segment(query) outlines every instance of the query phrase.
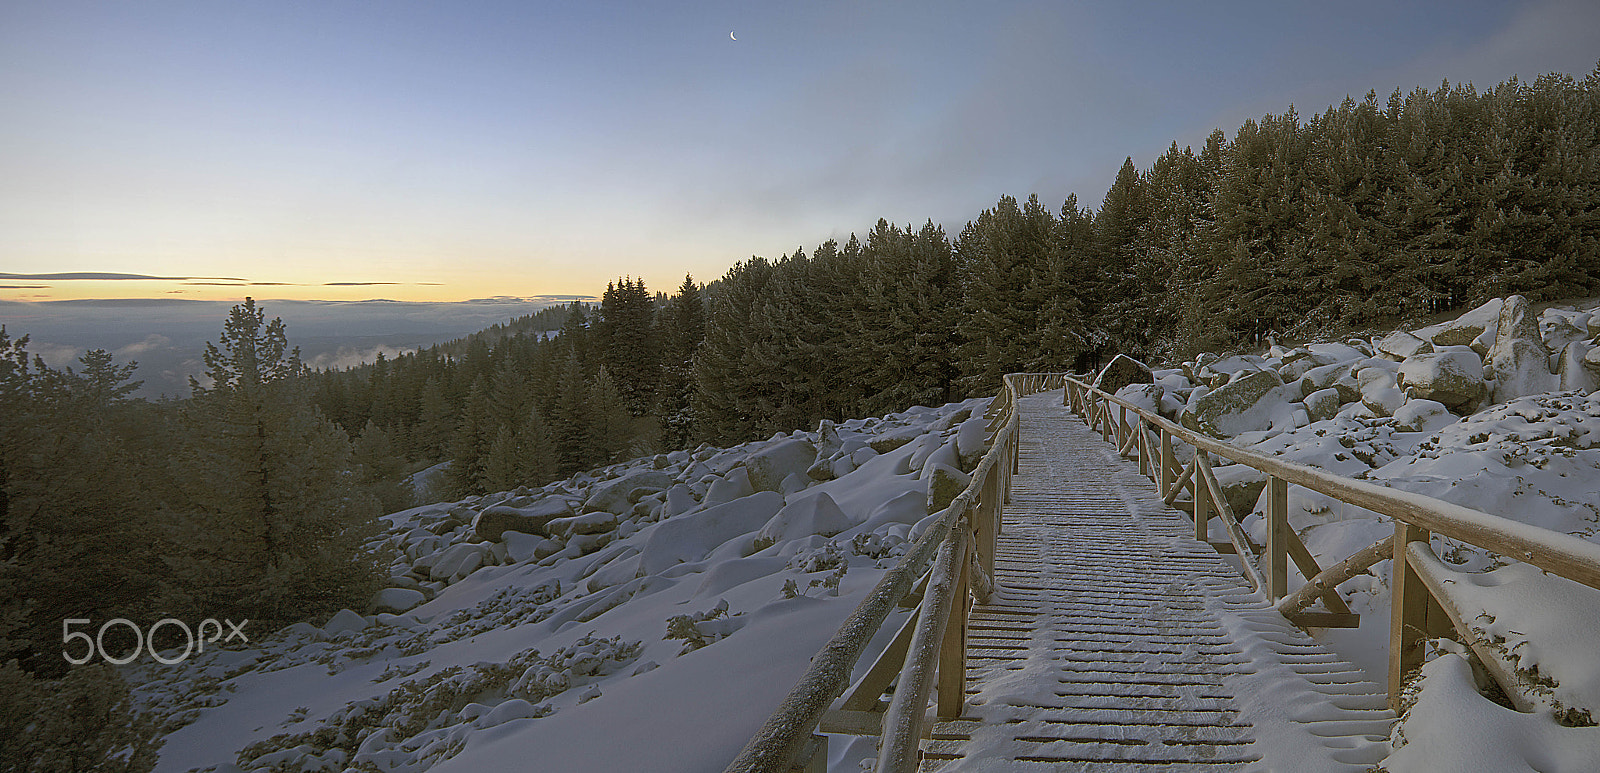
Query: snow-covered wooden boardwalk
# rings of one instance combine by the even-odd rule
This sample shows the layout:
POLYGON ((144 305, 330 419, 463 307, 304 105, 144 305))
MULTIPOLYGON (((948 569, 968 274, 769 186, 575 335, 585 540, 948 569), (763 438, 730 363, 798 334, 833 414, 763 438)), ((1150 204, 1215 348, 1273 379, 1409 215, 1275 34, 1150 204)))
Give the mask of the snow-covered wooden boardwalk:
POLYGON ((935 726, 922 769, 953 771, 1078 771, 1363 770, 1384 758, 1392 716, 1382 688, 1289 623, 1247 586, 1228 558, 1192 538, 1188 516, 1162 504, 1153 486, 1062 405, 1060 390, 1022 398, 1020 460, 997 549, 995 573, 1000 589, 990 603, 973 608, 967 635, 969 699, 966 717, 935 726))

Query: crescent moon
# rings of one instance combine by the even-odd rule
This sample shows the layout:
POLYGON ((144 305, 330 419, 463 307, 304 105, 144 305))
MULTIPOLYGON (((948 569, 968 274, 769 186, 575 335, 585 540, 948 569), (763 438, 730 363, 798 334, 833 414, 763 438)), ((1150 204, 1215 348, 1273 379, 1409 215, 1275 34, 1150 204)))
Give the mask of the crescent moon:
POLYGON ((730 31, 730 39, 736 41, 737 41, 737 39, 734 33, 735 32, 730 31))

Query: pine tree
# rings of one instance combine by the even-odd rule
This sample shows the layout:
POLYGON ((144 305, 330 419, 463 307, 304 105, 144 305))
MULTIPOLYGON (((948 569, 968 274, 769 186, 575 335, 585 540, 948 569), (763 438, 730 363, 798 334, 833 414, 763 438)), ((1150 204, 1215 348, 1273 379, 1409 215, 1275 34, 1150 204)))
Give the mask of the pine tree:
POLYGON ((661 418, 664 445, 669 448, 686 447, 695 435, 691 398, 693 386, 693 360, 705 336, 705 310, 699 287, 688 274, 676 293, 667 303, 657 318, 658 336, 662 349, 661 381, 657 396, 657 413, 661 418))
POLYGON ((588 391, 588 420, 584 456, 587 466, 598 466, 612 463, 622 457, 624 452, 629 450, 634 439, 633 421, 626 407, 626 403, 607 370, 603 366, 597 374, 588 391))
POLYGON ((405 464, 388 433, 369 420, 352 446, 351 458, 359 487, 376 502, 380 513, 393 513, 413 506, 414 497, 409 485, 405 480, 405 464))
POLYGON ((311 404, 305 370, 296 350, 290 350, 282 320, 264 321, 264 312, 249 299, 232 309, 218 345, 206 344, 209 386, 190 381, 194 392, 185 415, 194 435, 184 454, 189 475, 187 504, 174 514, 169 566, 173 577, 167 599, 171 607, 206 616, 232 614, 265 622, 285 622, 365 602, 374 584, 375 564, 362 545, 377 528, 375 509, 350 486, 350 445, 344 432, 322 418, 311 404))

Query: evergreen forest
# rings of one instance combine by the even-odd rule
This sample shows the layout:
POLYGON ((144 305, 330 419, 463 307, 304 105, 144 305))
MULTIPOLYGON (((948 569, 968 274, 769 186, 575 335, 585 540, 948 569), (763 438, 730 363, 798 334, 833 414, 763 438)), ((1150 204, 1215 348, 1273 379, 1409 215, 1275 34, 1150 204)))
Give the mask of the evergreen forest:
POLYGON ((472 493, 549 480, 628 456, 706 442, 723 445, 836 420, 993 393, 1007 371, 1082 370, 1121 352, 1156 361, 1254 344, 1267 335, 1294 340, 1395 323, 1470 306, 1511 293, 1548 301, 1600 291, 1600 74, 1600 68, 1581 81, 1562 75, 1502 83, 1484 93, 1460 84, 1346 101, 1305 119, 1294 109, 1245 122, 1231 137, 1215 130, 1199 150, 1173 144, 1145 170, 1125 160, 1097 210, 1069 198, 1058 208, 1005 196, 952 236, 930 220, 918 228, 879 221, 864 236, 739 263, 705 287, 687 278, 672 296, 652 295, 639 280, 618 279, 595 307, 573 303, 553 336, 554 319, 317 378, 317 406, 353 436, 380 429, 415 463, 449 460, 452 493, 472 493))

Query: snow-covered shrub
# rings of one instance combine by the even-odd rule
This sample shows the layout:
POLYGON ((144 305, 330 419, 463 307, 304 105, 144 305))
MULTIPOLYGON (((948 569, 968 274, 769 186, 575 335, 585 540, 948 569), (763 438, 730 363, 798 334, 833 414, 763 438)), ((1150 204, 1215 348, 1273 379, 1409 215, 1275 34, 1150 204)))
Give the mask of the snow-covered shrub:
POLYGON ((335 770, 373 768, 398 772, 424 770, 464 749, 465 737, 494 706, 515 701, 522 711, 502 712, 521 717, 540 717, 553 712, 549 705, 531 705, 585 682, 590 677, 611 674, 640 653, 641 643, 587 636, 543 658, 537 649, 524 651, 506 662, 453 666, 400 684, 383 697, 354 701, 322 720, 314 730, 276 736, 246 747, 239 755, 240 768, 264 771, 315 770, 331 764, 335 770))
POLYGON ((804 573, 812 573, 831 570, 836 568, 847 561, 847 557, 837 542, 830 540, 818 546, 801 550, 788 561, 788 568, 804 573))
POLYGON ((686 641, 683 649, 679 652, 680 656, 727 637, 740 628, 743 622, 733 619, 739 615, 729 615, 729 607, 726 600, 719 600, 718 604, 709 611, 671 617, 666 622, 666 633, 663 640, 676 639, 686 641))

